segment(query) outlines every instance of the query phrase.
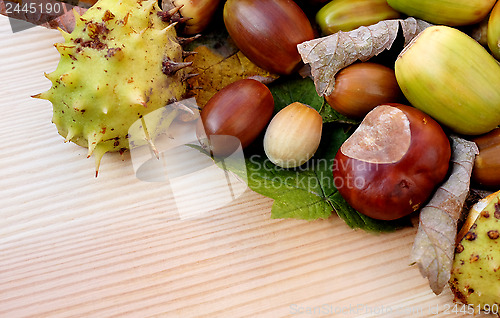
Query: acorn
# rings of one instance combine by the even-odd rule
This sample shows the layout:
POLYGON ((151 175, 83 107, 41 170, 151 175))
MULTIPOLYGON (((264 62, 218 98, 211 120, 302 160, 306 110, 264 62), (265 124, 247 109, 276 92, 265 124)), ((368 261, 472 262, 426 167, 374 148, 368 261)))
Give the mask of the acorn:
POLYGON ((445 26, 433 26, 424 30, 405 47, 398 57, 395 63, 395 73, 399 86, 409 102, 415 107, 427 113, 443 125, 458 133, 468 135, 478 135, 486 133, 497 127, 500 123, 500 64, 489 54, 487 50, 469 36, 457 29, 445 26))
POLYGON ((182 17, 186 19, 184 27, 181 33, 192 35, 202 32, 209 24, 219 5, 220 0, 172 0, 174 5, 179 8, 179 11, 182 17))
POLYGON ((500 2, 498 2, 494 7, 491 12, 488 20, 487 33, 487 42, 488 46, 491 51, 492 55, 496 57, 500 61, 500 2))
POLYGON ((301 57, 297 49, 297 45, 305 41, 312 40, 315 34, 309 19, 299 6, 293 0, 229 0, 224 4, 223 15, 224 23, 229 34, 236 45, 246 57, 258 66, 272 73, 288 75, 295 72, 303 65, 301 57))
POLYGON ((255 79, 241 79, 226 86, 212 97, 202 109, 197 129, 197 136, 203 148, 210 151, 216 156, 223 157, 232 154, 241 145, 242 149, 248 147, 259 135, 264 130, 271 119, 274 108, 274 99, 268 87, 255 79))
POLYGON ((335 83, 333 92, 325 97, 326 102, 334 109, 343 115, 354 118, 362 118, 370 111, 377 106, 384 103, 390 103, 401 102, 404 98, 396 80, 394 70, 390 68, 380 64, 369 62, 355 63, 342 69, 335 77, 335 83))
POLYGON ((400 13, 389 6, 386 0, 332 0, 318 11, 316 15, 316 21, 320 27, 323 34, 327 35, 335 33, 339 31, 350 31, 362 26, 370 25, 386 19, 395 19, 400 17, 400 13))
POLYGON ((474 24, 479 22, 485 18, 491 10, 497 0, 456 0, 452 1, 448 0, 422 0, 418 1, 412 0, 387 0, 387 2, 392 8, 409 16, 416 17, 434 24, 440 24, 450 26, 457 26, 474 24))
POLYGON ((500 187, 500 128, 497 128, 486 134, 473 139, 473 140, 477 145, 479 149, 479 154, 476 156, 474 166, 472 173, 472 179, 477 183, 484 186, 495 188, 500 187))
POLYGON ((264 140, 264 150, 269 160, 278 166, 285 168, 291 168, 300 166, 309 160, 314 154, 318 148, 321 138, 323 121, 321 116, 316 110, 309 106, 298 102, 294 102, 281 110, 273 117, 265 133, 264 140))
POLYGON ((487 33, 488 24, 489 16, 488 17, 484 19, 480 22, 476 24, 471 27, 470 31, 466 32, 475 40, 483 46, 486 47, 488 46, 487 33))

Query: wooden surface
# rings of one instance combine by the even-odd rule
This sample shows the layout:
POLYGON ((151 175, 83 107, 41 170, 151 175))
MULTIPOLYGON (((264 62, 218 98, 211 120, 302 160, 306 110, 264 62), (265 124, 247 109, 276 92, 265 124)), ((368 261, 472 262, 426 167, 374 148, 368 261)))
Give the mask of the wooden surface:
POLYGON ((86 150, 70 143, 64 143, 51 122, 52 107, 49 102, 29 97, 50 88, 50 83, 42 74, 55 70, 59 56, 52 44, 62 39, 57 32, 38 27, 12 35, 7 18, 0 16, 0 210, 0 317, 332 317, 460 317, 453 313, 452 297, 449 291, 435 297, 415 267, 409 266, 408 257, 416 230, 412 228, 390 234, 374 235, 352 230, 336 217, 326 221, 273 220, 269 218, 272 201, 249 190, 232 203, 191 219, 182 219, 177 212, 172 191, 164 183, 140 181, 135 175, 128 155, 106 155, 102 162, 99 177, 94 177, 94 161, 86 158, 86 150))

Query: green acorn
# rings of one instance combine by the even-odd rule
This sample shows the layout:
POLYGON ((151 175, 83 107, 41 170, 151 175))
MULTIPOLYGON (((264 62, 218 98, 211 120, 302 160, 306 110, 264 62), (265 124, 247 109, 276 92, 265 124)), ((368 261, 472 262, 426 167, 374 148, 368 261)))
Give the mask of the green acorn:
POLYGON ((452 26, 456 26, 472 24, 479 22, 486 17, 497 0, 409 0, 387 0, 387 2, 392 8, 405 14, 411 16, 425 20, 431 23, 452 26))
POLYGON ((316 21, 324 34, 332 34, 341 31, 350 31, 362 26, 366 26, 371 25, 383 20, 390 19, 395 19, 400 17, 400 13, 393 9, 388 5, 386 0, 332 0, 318 11, 316 15, 316 21))
POLYGON ((491 51, 492 55, 496 57, 500 61, 500 2, 497 2, 492 11, 488 20, 487 33, 487 41, 488 46, 491 51))
POLYGON ((489 132, 500 124, 500 65, 488 52, 485 48, 464 33, 454 28, 443 26, 432 26, 420 33, 400 54, 395 63, 395 72, 397 81, 402 91, 410 103, 431 116, 439 122, 457 133, 469 135, 477 135, 489 132))

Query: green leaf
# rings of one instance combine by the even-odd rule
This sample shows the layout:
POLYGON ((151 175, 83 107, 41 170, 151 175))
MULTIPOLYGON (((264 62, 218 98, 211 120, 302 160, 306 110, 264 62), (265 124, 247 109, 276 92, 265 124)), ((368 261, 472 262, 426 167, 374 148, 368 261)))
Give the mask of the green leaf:
POLYGON ((330 123, 335 122, 351 124, 358 124, 359 121, 349 118, 341 114, 336 111, 326 103, 325 99, 317 94, 313 80, 309 78, 303 78, 297 77, 293 78, 282 78, 269 86, 275 102, 275 113, 292 103, 298 101, 304 104, 306 104, 317 110, 323 118, 323 123, 330 123))
POLYGON ((293 77, 291 78, 283 78, 271 84, 269 87, 273 96, 275 104, 275 111, 277 112, 292 103, 297 101, 310 106, 318 111, 321 109, 324 103, 324 98, 318 95, 315 88, 314 83, 310 78, 293 77))
MULTIPOLYGON (((381 221, 370 218, 359 213, 347 204, 335 187, 332 169, 336 152, 350 134, 348 126, 336 124, 326 124, 324 128, 322 140, 318 150, 314 157, 300 167, 289 169, 282 168, 275 165, 261 152, 254 152, 246 156, 246 175, 250 189, 275 200, 271 212, 271 218, 290 218, 307 220, 328 219, 334 212, 345 221, 347 225, 354 229, 361 229, 372 232, 382 232, 393 231, 409 224, 409 219, 394 221, 381 221)), ((227 168, 240 175, 242 171, 234 171, 228 164, 227 168)))
POLYGON ((334 212, 350 227, 354 229, 361 229, 371 232, 383 232, 392 231, 411 224, 408 218, 395 221, 382 221, 373 219, 363 215, 352 208, 342 197, 335 187, 332 169, 336 153, 342 144, 354 130, 354 122, 334 111, 329 105, 325 103, 324 98, 317 95, 314 84, 310 78, 289 78, 275 82, 269 86, 275 101, 275 113, 293 102, 300 102, 315 108, 322 115, 324 122, 321 142, 315 155, 310 160, 300 167, 289 169, 282 168, 275 165, 266 157, 262 148, 262 141, 258 140, 250 147, 245 149, 245 164, 228 160, 215 161, 220 167, 245 178, 250 189, 274 200, 271 212, 271 219, 290 218, 306 220, 328 219, 334 212))
POLYGON ((360 122, 359 120, 353 119, 345 116, 341 114, 332 108, 328 103, 324 102, 319 112, 323 119, 323 123, 329 123, 334 122, 350 124, 359 124, 360 122))

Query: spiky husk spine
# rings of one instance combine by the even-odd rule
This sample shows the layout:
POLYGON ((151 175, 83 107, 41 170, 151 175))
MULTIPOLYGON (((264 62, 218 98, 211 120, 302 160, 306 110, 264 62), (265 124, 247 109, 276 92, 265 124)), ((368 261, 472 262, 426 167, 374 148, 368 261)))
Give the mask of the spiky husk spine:
POLYGON ((176 100, 182 99, 187 89, 185 81, 187 74, 183 60, 183 50, 177 38, 175 23, 169 24, 168 13, 161 12, 156 0, 100 0, 81 17, 74 11, 76 23, 74 31, 70 34, 60 30, 66 42, 54 44, 61 56, 56 71, 45 75, 52 83, 52 87, 47 91, 33 97, 48 99, 53 105, 53 122, 64 139, 88 148, 88 156, 95 155, 96 171, 105 152, 122 151, 129 148, 127 137, 129 127, 143 116, 176 100))

